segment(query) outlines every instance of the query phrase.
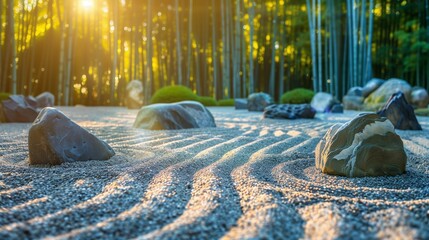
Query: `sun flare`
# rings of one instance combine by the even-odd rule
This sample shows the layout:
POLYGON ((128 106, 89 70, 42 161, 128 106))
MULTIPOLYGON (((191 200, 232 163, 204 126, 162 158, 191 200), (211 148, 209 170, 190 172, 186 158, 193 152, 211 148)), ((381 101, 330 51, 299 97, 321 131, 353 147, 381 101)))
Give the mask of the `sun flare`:
POLYGON ((81 4, 80 4, 83 9, 86 10, 92 9, 94 6, 94 1, 92 0, 81 0, 81 4))

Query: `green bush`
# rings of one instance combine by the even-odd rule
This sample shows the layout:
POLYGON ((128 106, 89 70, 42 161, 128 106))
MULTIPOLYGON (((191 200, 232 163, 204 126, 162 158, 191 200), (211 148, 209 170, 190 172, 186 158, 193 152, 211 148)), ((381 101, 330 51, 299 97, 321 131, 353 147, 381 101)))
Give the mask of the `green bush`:
POLYGON ((422 108, 418 109, 415 109, 415 114, 419 116, 429 116, 429 108, 422 108))
POLYGON ((199 102, 205 106, 217 106, 218 104, 216 100, 212 97, 205 96, 201 96, 200 98, 199 96, 198 102, 199 102))
POLYGON ((296 89, 289 91, 283 94, 281 98, 281 103, 286 104, 297 104, 310 103, 314 95, 314 92, 310 90, 302 88, 296 88, 296 89))
POLYGON ((223 100, 219 100, 218 103, 219 106, 234 106, 234 99, 221 99, 223 100))
POLYGON ((200 99, 199 98, 196 94, 192 92, 192 90, 184 86, 176 85, 178 86, 170 86, 164 87, 160 89, 155 92, 151 99, 151 104, 158 103, 171 103, 190 100, 194 101, 198 101, 200 99))
POLYGON ((7 100, 9 98, 10 94, 9 93, 1 92, 0 93, 0 102, 4 100, 7 100))

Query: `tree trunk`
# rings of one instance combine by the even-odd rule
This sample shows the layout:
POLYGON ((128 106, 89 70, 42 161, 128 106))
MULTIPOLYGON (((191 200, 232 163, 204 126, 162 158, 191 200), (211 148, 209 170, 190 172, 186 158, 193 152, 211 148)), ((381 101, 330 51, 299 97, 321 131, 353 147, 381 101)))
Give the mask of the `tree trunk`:
POLYGON ((248 94, 250 94, 254 92, 254 84, 255 86, 254 79, 254 67, 253 48, 254 28, 254 24, 255 8, 256 4, 254 0, 253 0, 249 2, 251 3, 251 5, 249 9, 249 28, 250 26, 249 33, 249 87, 248 94))
POLYGON ((193 17, 192 19, 193 11, 193 0, 189 0, 189 8, 188 27, 188 34, 187 53, 187 72, 185 85, 189 87, 191 76, 192 56, 192 29, 193 17))
POLYGON ((275 63, 276 51, 276 47, 277 33, 278 25, 279 5, 279 0, 276 0, 275 5, 275 9, 273 21, 272 27, 273 25, 273 30, 271 38, 271 59, 270 70, 269 89, 269 93, 274 99, 275 95, 275 69, 276 61, 275 63))
POLYGON ((177 59, 178 76, 177 83, 180 85, 182 85, 182 68, 181 61, 182 57, 181 50, 181 42, 180 31, 180 27, 179 22, 180 24, 179 11, 179 7, 178 0, 175 0, 175 4, 176 22, 176 41, 177 59))
POLYGON ((217 99, 219 98, 218 91, 218 79, 217 72, 218 74, 217 57, 216 36, 216 9, 215 0, 212 0, 212 47, 213 75, 213 96, 216 100, 217 99))

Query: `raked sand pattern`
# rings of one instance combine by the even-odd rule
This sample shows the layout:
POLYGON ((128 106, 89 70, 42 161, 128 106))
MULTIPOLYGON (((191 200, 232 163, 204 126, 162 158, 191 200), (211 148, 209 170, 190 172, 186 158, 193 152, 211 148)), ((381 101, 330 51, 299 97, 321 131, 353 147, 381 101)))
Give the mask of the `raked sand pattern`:
POLYGON ((119 108, 108 108, 65 107, 60 109, 73 120, 110 144, 116 152, 116 156, 107 161, 91 161, 65 164, 53 167, 29 167, 27 139, 30 124, 0 124, 0 239, 68 239, 120 238, 155 239, 243 239, 250 238, 273 239, 372 239, 376 238, 421 239, 429 238, 429 118, 418 118, 424 131, 397 131, 403 140, 408 157, 407 172, 402 176, 370 178, 349 178, 325 175, 315 169, 314 149, 330 126, 350 120, 357 112, 334 115, 317 115, 315 120, 283 120, 261 119, 262 114, 223 108, 210 108, 216 120, 217 128, 165 131, 150 131, 131 128, 138 110, 119 108))

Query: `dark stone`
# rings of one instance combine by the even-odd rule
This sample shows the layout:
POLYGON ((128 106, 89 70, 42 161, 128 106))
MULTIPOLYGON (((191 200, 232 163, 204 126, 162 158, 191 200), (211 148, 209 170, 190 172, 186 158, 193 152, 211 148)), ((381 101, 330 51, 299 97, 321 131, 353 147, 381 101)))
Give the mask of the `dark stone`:
POLYGON ((337 103, 337 102, 333 96, 331 94, 323 92, 318 92, 312 99, 311 103, 311 107, 317 111, 322 113, 329 112, 332 106, 337 103))
POLYGON ((311 118, 314 118, 316 111, 312 108, 310 104, 280 104, 278 105, 273 105, 266 107, 263 114, 264 118, 285 119, 311 118))
POLYGON ((168 104, 154 104, 142 107, 140 110, 134 123, 134 128, 139 128, 153 130, 167 130, 180 129, 195 128, 216 127, 216 125, 213 117, 209 110, 200 103, 193 101, 185 101, 181 102, 168 104))
POLYGON ((429 95, 426 89, 422 88, 413 88, 411 95, 411 103, 418 108, 425 108, 428 106, 429 102, 429 95))
POLYGON ((330 112, 333 113, 343 113, 344 111, 343 105, 341 104, 334 104, 331 109, 330 112))
POLYGON ((127 93, 126 97, 125 102, 126 107, 130 109, 138 109, 142 107, 143 103, 143 85, 141 81, 137 80, 131 80, 127 85, 126 89, 127 93))
POLYGON ((387 81, 381 79, 375 78, 372 79, 366 83, 366 84, 362 89, 362 96, 365 98, 369 96, 369 95, 375 91, 387 81))
POLYGON ((343 176, 352 177, 381 176, 388 175, 398 175, 405 172, 407 159, 402 140, 395 132, 393 124, 388 119, 372 113, 365 113, 359 115, 350 121, 344 124, 337 124, 331 127, 318 144, 315 151, 315 160, 316 168, 321 170, 324 173, 343 176))
POLYGON ((105 142, 99 139, 78 125, 57 109, 48 107, 43 109, 37 117, 29 131, 28 144, 29 142, 29 157, 31 165, 42 164, 56 165, 67 162, 94 160, 107 160, 116 154, 114 150, 105 142))
POLYGON ((248 100, 244 98, 238 98, 234 99, 234 105, 236 110, 241 110, 246 109, 247 111, 247 108, 248 100))
POLYGON ((264 109, 268 106, 273 104, 274 103, 272 97, 265 93, 261 92, 259 93, 253 93, 248 96, 248 100, 247 109, 250 111, 264 111, 264 109))
POLYGON ((343 97, 343 103, 344 109, 351 110, 361 110, 363 109, 363 105, 364 99, 363 97, 355 96, 347 96, 347 95, 343 97))
POLYGON ((35 103, 34 98, 30 97, 25 97, 21 95, 11 95, 8 100, 2 101, 1 108, 1 112, 3 113, 2 122, 33 122, 36 118, 38 114, 37 108, 35 107, 35 103))
POLYGON ((49 92, 43 92, 36 97, 37 105, 38 108, 53 107, 55 103, 55 98, 53 94, 49 92))
POLYGON ((409 105, 402 92, 397 92, 392 95, 386 104, 381 110, 376 113, 383 117, 387 117, 393 124, 396 129, 405 130, 422 130, 422 129, 416 118, 413 107, 409 105))
POLYGON ((362 97, 363 95, 363 88, 361 87, 353 87, 349 89, 346 95, 349 96, 353 96, 362 97))

